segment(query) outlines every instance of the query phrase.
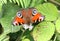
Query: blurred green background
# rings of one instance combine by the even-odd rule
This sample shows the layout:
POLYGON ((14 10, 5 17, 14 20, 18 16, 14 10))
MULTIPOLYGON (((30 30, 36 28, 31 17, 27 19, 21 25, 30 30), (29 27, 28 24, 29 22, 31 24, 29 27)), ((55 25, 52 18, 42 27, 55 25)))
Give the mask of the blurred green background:
POLYGON ((0 41, 60 41, 60 0, 0 0, 0 41), (21 26, 13 26, 12 23, 13 19, 16 15, 16 12, 21 9, 25 8, 28 9, 26 8, 30 8, 33 7, 37 9, 37 11, 44 15, 45 17, 44 21, 43 21, 38 24, 34 24, 33 26, 34 26, 33 30, 30 30, 32 31, 21 29, 24 28, 20 25, 21 26))

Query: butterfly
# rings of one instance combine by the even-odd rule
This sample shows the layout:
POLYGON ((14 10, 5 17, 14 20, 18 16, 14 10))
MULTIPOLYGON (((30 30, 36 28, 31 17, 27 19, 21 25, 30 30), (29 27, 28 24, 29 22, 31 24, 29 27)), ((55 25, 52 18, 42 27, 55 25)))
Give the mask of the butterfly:
POLYGON ((39 12, 38 12, 36 8, 29 8, 27 9, 22 9, 16 13, 16 15, 13 21, 13 25, 16 25, 14 26, 21 24, 25 30, 27 29, 32 30, 33 28, 32 24, 38 22, 40 22, 44 20, 44 16, 39 12))

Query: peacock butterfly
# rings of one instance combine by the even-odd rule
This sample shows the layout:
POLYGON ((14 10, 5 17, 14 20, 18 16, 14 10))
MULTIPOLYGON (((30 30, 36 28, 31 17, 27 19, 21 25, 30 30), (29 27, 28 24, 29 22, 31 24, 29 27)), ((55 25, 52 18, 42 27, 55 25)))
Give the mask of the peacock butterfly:
POLYGON ((38 22, 36 21, 40 22, 44 20, 44 16, 39 12, 38 12, 36 8, 29 8, 27 9, 23 9, 17 12, 13 22, 13 25, 17 25, 21 24, 22 25, 24 29, 28 29, 29 27, 29 30, 32 30, 33 27, 32 24, 38 22))

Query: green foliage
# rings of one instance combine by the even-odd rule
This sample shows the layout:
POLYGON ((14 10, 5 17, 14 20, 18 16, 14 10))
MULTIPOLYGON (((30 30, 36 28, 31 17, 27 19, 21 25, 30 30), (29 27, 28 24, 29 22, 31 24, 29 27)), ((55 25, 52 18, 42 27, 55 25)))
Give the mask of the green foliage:
POLYGON ((56 37, 56 41, 60 41, 60 34, 58 33, 56 37))
MULTIPOLYGON (((18 40, 21 39, 22 41, 49 41, 52 38, 53 34, 55 34, 54 32, 56 31, 57 32, 60 33, 60 18, 58 18, 58 10, 55 5, 51 3, 48 3, 48 2, 44 3, 44 0, 0 0, 0 23, 2 25, 3 31, 2 34, 0 34, 0 41, 9 41, 9 39, 12 37, 8 36, 9 35, 9 33, 15 33, 19 31, 23 31, 20 33, 21 35, 18 36, 19 37, 19 39, 17 37, 16 40, 18 39, 18 40), (21 8, 30 8, 30 7, 35 7, 38 11, 39 12, 44 15, 45 17, 44 21, 42 21, 42 22, 36 25, 35 26, 33 25, 34 26, 34 29, 31 32, 27 30, 25 31, 25 30, 22 30, 22 26, 21 25, 20 26, 14 26, 12 25, 12 22, 15 16, 17 11, 21 9, 21 8), (57 18, 59 19, 57 20, 57 18), (50 22, 53 21, 53 22, 50 22), (57 29, 55 30, 55 29, 57 29), (43 4, 42 3, 43 3, 43 4), (57 21, 56 20, 57 20, 57 21), (56 22, 55 22, 56 21, 56 22), (8 34, 8 35, 7 34, 8 34)), ((12 35, 13 36, 13 35, 12 35)), ((58 37, 58 36, 57 36, 58 37)), ((52 40, 51 41, 52 41, 52 40)))
MULTIPOLYGON (((37 26, 35 26, 34 30, 31 32, 31 35, 29 35, 29 37, 28 36, 25 37, 24 35, 23 41, 26 40, 26 41, 33 41, 34 40, 34 41, 47 41, 50 40, 53 35, 55 30, 55 27, 53 23, 50 22, 46 22, 46 21, 40 23, 37 26), (29 37, 31 37, 32 35, 33 39, 32 40, 29 37), (27 39, 26 37, 28 37, 27 39)), ((28 34, 27 34, 28 35, 28 34)))
POLYGON ((31 7, 33 7, 42 3, 43 3, 44 0, 32 0, 32 2, 30 6, 31 7))
POLYGON ((6 4, 7 5, 4 4, 3 6, 4 10, 3 14, 3 18, 0 19, 0 22, 4 30, 4 33, 3 31, 2 36, 0 36, 2 39, 3 37, 4 36, 4 38, 6 34, 11 33, 9 32, 13 33, 11 32, 16 32, 20 30, 20 26, 14 26, 16 27, 12 26, 12 22, 14 17, 16 13, 19 8, 18 6, 10 3, 6 4), (3 35, 3 34, 4 34, 4 35, 3 35))
POLYGON ((58 18, 58 20, 56 22, 56 29, 59 34, 60 32, 60 18, 58 18))
POLYGON ((60 3, 60 0, 54 0, 56 1, 60 3))
POLYGON ((12 26, 13 17, 14 18, 17 11, 18 9, 19 11, 19 7, 16 5, 9 3, 5 5, 4 3, 3 9, 4 7, 5 9, 4 10, 3 17, 0 21, 2 25, 4 28, 4 30, 8 30, 12 31, 12 29, 13 31, 17 30, 17 28, 20 30, 19 28, 21 27, 17 26, 18 27, 14 26, 16 27, 12 26), (15 30, 13 30, 14 29, 15 27, 15 30))
POLYGON ((50 22, 45 22, 45 21, 41 23, 36 26, 33 31, 33 38, 38 41, 46 41, 50 40, 53 34, 54 34, 55 28, 54 24, 50 22))
MULTIPOLYGON (((22 6, 22 8, 26 8, 30 6, 31 7, 33 7, 37 4, 43 3, 44 0, 28 0, 30 1, 26 0, 8 0, 9 1, 12 3, 15 2, 13 3, 17 3, 17 4, 22 6)), ((4 3, 7 3, 7 0, 6 0, 1 1, 4 3)))
POLYGON ((53 21, 57 19, 58 15, 58 11, 56 7, 57 6, 52 5, 54 4, 49 3, 45 3, 42 5, 43 4, 36 6, 37 10, 43 14, 44 16, 45 14, 45 20, 48 21, 53 21))
POLYGON ((28 0, 23 0, 24 5, 26 9, 29 6, 31 0, 29 0, 29 1, 28 0), (28 2, 27 1, 28 1, 28 2))
POLYGON ((2 4, 0 0, 0 19, 2 16, 2 4))
POLYGON ((0 41, 9 41, 9 36, 7 36, 4 32, 1 36, 0 34, 0 41))

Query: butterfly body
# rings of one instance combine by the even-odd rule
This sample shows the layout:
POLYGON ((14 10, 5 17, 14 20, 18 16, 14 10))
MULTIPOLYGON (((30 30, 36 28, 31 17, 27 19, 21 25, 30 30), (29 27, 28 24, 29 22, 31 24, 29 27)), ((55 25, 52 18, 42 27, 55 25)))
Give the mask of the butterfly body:
POLYGON ((39 21, 43 21, 44 17, 43 15, 42 17, 42 14, 38 12, 37 11, 35 8, 30 8, 26 9, 23 9, 17 12, 15 19, 14 17, 13 25, 18 25, 19 24, 24 25, 22 26, 26 29, 30 28, 28 29, 32 30, 33 27, 32 24, 37 22, 37 21, 41 22, 39 21))

